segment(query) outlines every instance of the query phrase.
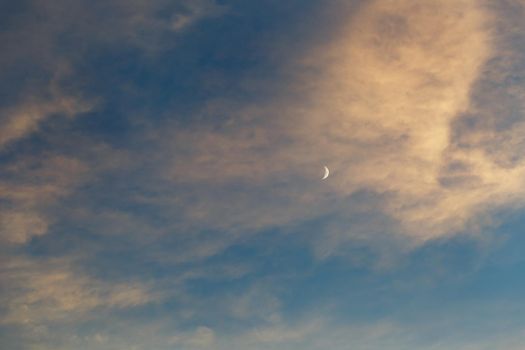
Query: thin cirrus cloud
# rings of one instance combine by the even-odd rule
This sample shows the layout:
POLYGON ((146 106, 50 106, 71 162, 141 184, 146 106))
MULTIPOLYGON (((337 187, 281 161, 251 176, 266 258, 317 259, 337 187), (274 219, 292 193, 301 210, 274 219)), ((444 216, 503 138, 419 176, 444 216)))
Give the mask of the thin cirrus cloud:
MULTIPOLYGON (((111 4, 91 6, 84 2, 70 3, 47 3, 36 1, 31 3, 27 10, 32 21, 27 21, 25 16, 13 16, 7 30, 0 34, 8 49, 0 60, 2 66, 1 75, 16 80, 18 84, 9 92, 14 98, 2 102, 0 113, 0 151, 8 153, 16 149, 18 142, 31 144, 31 136, 40 135, 41 126, 50 122, 67 125, 107 103, 103 98, 85 96, 80 91, 87 80, 83 73, 73 68, 83 60, 80 51, 63 50, 58 37, 72 33, 101 50, 105 45, 125 42, 146 52, 154 52, 159 44, 147 38, 162 38, 164 33, 177 33, 202 18, 220 15, 225 9, 209 1, 181 2, 175 4, 164 1, 142 2, 115 2, 111 4), (165 18, 158 15, 161 9, 173 15, 165 18), (112 13, 112 17, 100 16, 102 10, 112 13), (89 24, 96 18, 100 24, 94 28, 89 24), (65 8, 71 13, 67 16, 62 15, 65 8), (33 77, 26 72, 35 73, 33 77)), ((4 200, 0 232, 3 240, 13 243, 25 243, 33 237, 45 234, 54 219, 48 210, 64 198, 91 173, 95 173, 101 158, 107 159, 113 155, 96 154, 97 165, 87 164, 79 157, 62 154, 69 150, 51 150, 34 157, 19 156, 6 165, 0 181, 0 198, 4 200)), ((86 146, 95 150, 105 145, 86 142, 86 146)), ((67 142, 71 142, 66 135, 59 136, 67 142)), ((48 129, 46 137, 53 138, 48 129)), ((115 164, 121 161, 115 159, 110 161, 115 164)))
MULTIPOLYGON (((381 2, 373 1, 362 6, 348 25, 344 25, 333 40, 312 50, 297 62, 296 66, 308 68, 307 73, 298 73, 288 87, 298 92, 267 106, 238 107, 230 112, 233 122, 225 125, 222 130, 176 131, 170 150, 187 156, 178 157, 167 173, 175 182, 196 187, 192 195, 197 201, 186 215, 202 223, 209 219, 209 225, 228 228, 251 227, 255 229, 274 224, 282 225, 312 218, 313 214, 355 209, 344 206, 345 199, 360 191, 370 191, 383 198, 379 203, 380 211, 400 225, 393 234, 405 236, 420 242, 476 228, 475 222, 479 216, 499 206, 518 205, 522 200, 524 165, 519 161, 507 167, 480 147, 468 147, 457 142, 458 129, 463 117, 485 107, 473 98, 487 71, 496 68, 502 75, 508 67, 491 68, 491 62, 499 52, 493 29, 500 24, 483 5, 473 1, 444 1, 421 4, 410 1, 381 2), (316 169, 327 163, 334 175, 320 187, 315 184, 316 169), (222 205, 220 198, 231 188, 228 206, 222 205)), ((519 126, 507 132, 499 148, 513 148, 519 141, 519 126)), ((465 130, 461 137, 492 138, 495 132, 479 130, 477 136, 465 130)))
POLYGON ((92 109, 92 104, 78 99, 78 98, 67 96, 54 96, 48 100, 44 99, 32 99, 2 112, 3 117, 2 121, 0 137, 0 148, 3 148, 38 131, 39 125, 47 119, 54 116, 63 115, 73 117, 79 114, 87 112, 92 109))
MULTIPOLYGON (((6 54, 0 60, 2 76, 17 81, 8 94, 13 98, 3 100, 0 112, 0 152, 8 157, 3 165, 0 180, 0 239, 6 248, 0 275, 2 287, 2 309, 1 324, 10 327, 16 325, 35 330, 46 323, 81 320, 95 310, 108 309, 123 309, 150 303, 155 299, 148 286, 140 283, 105 281, 84 273, 78 268, 77 255, 64 258, 40 260, 8 252, 9 247, 24 246, 34 239, 55 231, 50 228, 67 214, 62 202, 75 193, 79 186, 112 168, 119 166, 126 162, 102 142, 92 142, 84 135, 73 140, 71 135, 54 135, 55 129, 41 127, 50 122, 68 126, 87 113, 95 111, 105 103, 104 99, 86 97, 79 92, 87 80, 81 71, 72 68, 84 59, 81 55, 82 47, 66 41, 79 39, 102 50, 105 45, 125 42, 150 54, 157 50, 160 43, 150 40, 186 29, 199 19, 220 14, 223 8, 209 1, 183 2, 114 2, 106 6, 110 17, 101 16, 100 8, 90 6, 87 2, 65 3, 46 3, 32 0, 27 8, 21 7, 27 16, 12 16, 7 29, 0 34, 6 46, 6 54), (35 135, 54 142, 48 149, 36 149, 32 142, 35 135), (78 46, 80 50, 63 50, 62 45, 78 46), (158 15, 163 9, 174 15, 162 18, 158 15), (100 25, 93 27, 90 21, 102 18, 100 25), (25 148, 36 150, 33 155, 18 150, 25 148), (60 40, 70 34, 80 36, 60 40), (84 149, 89 155, 81 155, 84 149), (69 13, 64 15, 66 7, 69 13)), ((181 341, 194 344, 199 341, 188 336, 181 341)), ((197 336, 208 336, 201 329, 197 336)))
POLYGON ((148 287, 139 283, 117 283, 101 281, 70 268, 70 262, 64 259, 59 259, 42 262, 37 260, 21 259, 12 259, 3 265, 1 273, 3 282, 10 286, 9 293, 2 295, 3 302, 7 310, 1 321, 4 324, 24 324, 35 325, 44 322, 68 319, 83 318, 95 309, 108 308, 124 308, 148 303, 155 299, 148 287))
POLYGON ((53 219, 48 210, 59 203, 61 199, 68 195, 74 187, 83 180, 88 172, 85 164, 78 160, 69 157, 59 156, 42 156, 41 159, 33 158, 27 158, 5 167, 3 172, 3 176, 0 180, 0 195, 2 199, 0 218, 0 239, 5 243, 23 244, 29 241, 32 237, 46 234, 53 219))
MULTIPOLYGON (((0 58, 1 74, 17 82, 11 89, 0 86, 12 98, 1 99, 0 134, 0 234, 2 261, 0 272, 0 336, 21 349, 118 349, 122 348, 195 349, 344 349, 351 345, 358 349, 415 349, 520 347, 522 333, 521 310, 512 291, 507 291, 498 266, 487 272, 489 280, 473 281, 484 268, 480 252, 463 241, 463 233, 488 230, 500 219, 493 213, 522 209, 525 172, 522 75, 524 51, 523 1, 412 1, 298 2, 174 1, 116 1, 106 2, 27 2, 30 18, 15 15, 1 37, 20 43, 0 58), (314 13, 323 30, 282 23, 314 13), (510 300, 490 299, 502 289, 510 300), (330 177, 321 182, 324 164, 330 168, 330 177), (390 264, 395 255, 407 255, 390 264), (371 258, 369 248, 380 253, 371 258)), ((515 291, 524 289, 514 280, 515 291)))
POLYGON ((33 1, 29 7, 31 22, 22 16, 12 16, 10 26, 0 34, 2 39, 6 44, 6 52, 0 60, 2 67, 0 74, 8 79, 14 77, 21 86, 15 90, 20 96, 14 96, 14 103, 5 104, 0 113, 0 149, 37 131, 40 123, 53 116, 62 115, 72 117, 93 110, 96 105, 95 101, 70 93, 80 89, 76 86, 65 86, 73 80, 81 81, 85 79, 80 72, 73 72, 71 67, 82 61, 82 51, 63 51, 59 37, 66 36, 65 45, 75 45, 77 40, 82 40, 99 49, 120 42, 126 42, 145 51, 154 51, 157 44, 152 38, 162 38, 164 33, 168 34, 180 31, 203 18, 220 15, 226 9, 206 0, 190 2, 180 1, 173 4, 165 1, 144 2, 140 1, 126 2, 116 1, 109 4, 98 4, 94 6, 82 1, 74 4, 62 2, 49 3, 33 1), (94 19, 100 21, 95 28, 90 25, 94 19), (101 16, 101 12, 111 13, 111 17, 101 16), (73 33, 81 37, 67 37, 67 33, 73 33), (34 73, 34 77, 27 77, 27 72, 34 73), (172 15, 160 17, 159 12, 172 15), (64 17, 65 9, 71 13, 64 17), (32 61, 30 57, 39 57, 32 61))

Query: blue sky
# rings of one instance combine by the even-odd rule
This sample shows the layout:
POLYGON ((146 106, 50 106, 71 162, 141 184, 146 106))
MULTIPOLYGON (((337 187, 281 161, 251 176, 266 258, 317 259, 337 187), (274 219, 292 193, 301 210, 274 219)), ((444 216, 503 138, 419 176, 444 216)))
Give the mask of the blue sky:
POLYGON ((166 0, 56 1, 0 1, 0 347, 14 350, 117 349, 180 350, 271 349, 411 349, 442 350, 522 349, 525 345, 524 291, 525 163, 525 84, 525 2, 521 0, 263 1, 166 0), (331 169, 329 178, 322 180, 324 165, 331 169))

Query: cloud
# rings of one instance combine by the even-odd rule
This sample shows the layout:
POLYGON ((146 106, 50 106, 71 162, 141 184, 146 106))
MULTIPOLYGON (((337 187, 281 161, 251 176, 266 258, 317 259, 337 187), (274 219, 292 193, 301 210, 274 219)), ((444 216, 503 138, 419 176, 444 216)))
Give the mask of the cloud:
POLYGON ((70 118, 74 117, 79 114, 87 112, 92 109, 93 104, 71 96, 63 95, 54 96, 49 99, 31 98, 22 103, 3 111, 0 121, 0 150, 12 143, 24 138, 38 131, 39 125, 47 119, 56 116, 66 116, 70 118))
POLYGON ((319 330, 320 326, 320 322, 318 320, 313 322, 293 327, 288 325, 279 324, 260 328, 258 328, 243 335, 243 337, 247 343, 256 344, 278 343, 276 344, 295 342, 299 342, 305 339, 309 335, 319 330))
POLYGON ((18 244, 28 242, 32 237, 46 234, 52 219, 49 210, 62 198, 69 194, 74 187, 86 177, 88 172, 85 164, 74 158, 56 155, 43 156, 39 159, 30 157, 18 159, 10 164, 5 164, 0 182, 0 197, 2 201, 0 215, 0 240, 18 244))
MULTIPOLYGON (((37 344, 43 349, 68 349, 72 347, 95 349, 142 349, 150 347, 162 348, 179 347, 186 349, 210 349, 217 350, 237 348, 258 350, 279 349, 312 349, 327 348, 339 350, 346 349, 350 346, 357 350, 369 350, 384 348, 404 350, 409 349, 419 349, 438 350, 451 348, 465 350, 502 348, 519 349, 522 344, 523 330, 517 329, 504 331, 497 334, 490 332, 480 335, 474 340, 451 335, 435 334, 418 324, 406 324, 385 319, 376 321, 347 324, 335 323, 311 314, 310 320, 293 324, 287 323, 227 334, 218 332, 206 326, 195 326, 183 330, 163 322, 144 321, 140 322, 118 319, 112 319, 110 323, 75 333, 71 333, 71 329, 64 328, 52 338, 47 328, 37 328, 31 335, 33 339, 32 344, 37 344), (38 339, 45 339, 49 342, 39 342, 38 339), (429 338, 423 336, 428 334, 429 338)), ((31 344, 26 337, 24 344, 31 344)), ((431 326, 436 324, 430 320, 431 326)))
POLYGON ((202 326, 197 328, 194 332, 190 333, 190 332, 183 333, 177 336, 172 337, 168 342, 170 345, 181 346, 185 346, 185 348, 194 349, 208 349, 213 348, 215 341, 215 334, 213 330, 207 327, 202 326))
POLYGON ((0 76, 5 81, 12 82, 11 86, 5 84, 1 87, 7 98, 0 101, 0 149, 37 131, 40 124, 49 118, 59 116, 73 117, 92 110, 100 101, 98 96, 88 98, 81 95, 79 90, 86 94, 88 77, 84 74, 86 56, 101 52, 136 49, 143 54, 153 56, 164 49, 173 46, 174 36, 204 18, 223 15, 225 7, 216 4, 213 0, 182 1, 124 1, 118 0, 102 3, 80 1, 73 4, 67 1, 47 2, 32 0, 26 4, 15 9, 0 36, 4 46, 4 54, 0 59, 0 76))
MULTIPOLYGON (((225 114, 231 117, 223 124, 182 129, 177 126, 159 135, 168 154, 178 154, 161 173, 181 188, 172 203, 191 225, 247 232, 272 227, 284 227, 325 216, 336 217, 342 223, 330 237, 356 237, 351 218, 361 212, 371 213, 368 231, 388 233, 408 238, 417 244, 428 240, 469 230, 476 231, 490 222, 485 214, 498 207, 522 205, 523 197, 524 162, 503 165, 499 153, 489 154, 482 147, 465 147, 458 143, 458 128, 467 115, 483 108, 478 88, 492 62, 498 57, 494 36, 499 24, 487 8, 474 1, 434 1, 422 3, 399 0, 390 2, 374 1, 363 4, 326 44, 314 48, 294 63, 295 79, 286 83, 287 93, 271 102, 250 105, 232 104, 225 114), (317 179, 325 163, 332 171, 330 178, 321 184, 317 179), (356 203, 353 198, 361 193, 369 193, 373 201, 356 203), (376 220, 382 215, 389 219, 376 220)), ((493 144, 504 141, 499 149, 513 149, 522 142, 520 124, 514 124, 507 133, 499 134, 493 129, 479 137, 489 138, 493 144)), ((471 133, 463 137, 476 137, 471 133)), ((359 224, 366 231, 366 224, 359 224)))
POLYGON ((65 259, 57 259, 44 261, 22 258, 11 258, 3 263, 0 277, 3 285, 2 304, 6 306, 0 322, 4 324, 26 324, 37 325, 52 321, 76 320, 84 318, 94 309, 107 308, 127 308, 155 301, 155 296, 150 292, 148 287, 139 283, 129 282, 121 282, 109 283, 86 275, 72 268, 71 263, 65 259))
MULTIPOLYGON (((15 102, 2 107, 0 150, 8 155, 0 179, 0 240, 6 243, 6 251, 37 251, 53 246, 52 252, 68 257, 54 260, 5 256, 0 273, 3 325, 30 329, 32 340, 47 332, 48 342, 64 341, 50 348, 130 348, 181 347, 191 349, 347 348, 350 343, 358 349, 422 347, 413 328, 387 321, 335 326, 312 315, 301 315, 312 322, 289 321, 290 312, 275 290, 286 288, 293 278, 260 279, 266 272, 255 270, 243 249, 253 244, 245 236, 265 231, 294 232, 294 243, 309 241, 317 258, 339 253, 353 243, 352 262, 370 264, 365 247, 372 244, 386 257, 394 250, 402 250, 397 238, 410 246, 491 224, 491 209, 522 206, 525 170, 523 152, 525 126, 521 120, 524 95, 521 81, 515 74, 522 61, 517 40, 523 13, 516 11, 514 22, 504 23, 496 18, 504 10, 485 7, 472 0, 423 2, 398 0, 364 2, 348 11, 343 1, 336 4, 348 19, 315 46, 302 49, 303 57, 291 56, 276 94, 247 102, 237 97, 205 101, 201 111, 186 123, 151 121, 150 128, 161 126, 136 142, 130 151, 117 152, 86 137, 60 135, 54 139, 56 148, 30 157, 12 154, 50 121, 68 123, 74 117, 94 109, 93 101, 66 88, 68 80, 82 81, 82 74, 75 70, 55 79, 62 61, 75 68, 83 52, 111 48, 115 42, 151 55, 172 47, 171 41, 204 18, 221 14, 224 8, 211 1, 120 1, 93 4, 35 3, 43 21, 29 26, 28 32, 9 33, 18 40, 33 32, 33 44, 10 52, 0 63, 9 68, 21 53, 47 53, 41 63, 48 75, 32 90, 21 89, 15 102), (151 326, 127 318, 126 310, 164 300, 166 318, 151 326), (130 275, 148 272, 155 276, 155 285, 133 280, 109 281, 80 269, 81 264, 91 264, 93 271, 130 275), (238 242, 247 244, 216 259, 210 259, 238 242), (59 50, 57 36, 80 50, 59 50), (58 24, 53 24, 66 8, 75 14, 58 24), (80 329, 91 318, 105 326, 80 329), (325 163, 332 171, 327 181, 320 181, 325 163), (225 331, 231 324, 243 324, 235 335, 225 331), (201 292, 201 282, 218 288, 201 292), (74 45, 80 37, 89 49, 74 45), (218 262, 221 258, 232 259, 231 265, 218 262), (141 271, 128 272, 140 264, 141 271)), ((248 90, 258 92, 264 83, 247 80, 248 90)), ((258 243, 288 254, 273 241, 258 243)), ((269 260, 273 257, 254 255, 253 260, 269 260)))

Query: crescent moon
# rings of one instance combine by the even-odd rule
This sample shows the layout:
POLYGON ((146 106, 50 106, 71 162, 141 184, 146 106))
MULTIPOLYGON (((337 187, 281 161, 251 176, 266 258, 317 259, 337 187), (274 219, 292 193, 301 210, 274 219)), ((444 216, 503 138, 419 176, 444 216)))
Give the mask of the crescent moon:
POLYGON ((322 180, 326 179, 329 175, 330 173, 329 169, 325 166, 324 167, 324 177, 323 175, 322 180))

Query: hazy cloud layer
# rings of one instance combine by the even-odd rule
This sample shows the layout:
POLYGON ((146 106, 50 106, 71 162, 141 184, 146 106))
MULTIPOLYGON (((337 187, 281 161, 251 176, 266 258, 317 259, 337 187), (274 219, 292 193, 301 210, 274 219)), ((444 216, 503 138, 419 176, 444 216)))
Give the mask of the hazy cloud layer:
POLYGON ((42 159, 29 158, 10 164, 5 164, 3 171, 3 176, 0 180, 0 197, 2 201, 1 212, 0 237, 4 242, 19 243, 25 243, 33 237, 45 234, 52 219, 47 210, 57 205, 58 201, 69 193, 73 187, 87 175, 86 165, 77 160, 61 156, 42 156, 42 159))
POLYGON ((109 283, 97 280, 72 269, 68 260, 45 261, 12 259, 5 261, 1 274, 2 285, 8 288, 2 298, 7 310, 2 319, 2 323, 25 324, 36 325, 57 320, 81 318, 94 309, 102 310, 109 307, 122 308, 140 305, 151 301, 155 298, 148 292, 148 287, 132 283, 109 283))
POLYGON ((519 348, 522 344, 521 251, 502 262, 490 255, 510 236, 520 230, 520 221, 498 226, 509 214, 522 211, 525 197, 525 125, 522 118, 525 99, 525 5, 524 1, 410 0, 249 2, 239 1, 32 1, 12 7, 0 32, 0 41, 5 48, 0 66, 0 336, 15 349, 322 349, 451 349, 519 348), (324 164, 330 168, 330 178, 321 181, 324 164), (469 329, 478 326, 483 336, 469 329))
MULTIPOLYGON (((464 140, 472 137, 485 138, 501 149, 516 149, 521 134, 519 124, 498 137, 493 130, 459 130, 462 120, 487 108, 478 88, 488 74, 505 74, 509 66, 493 67, 492 62, 499 56, 495 32, 499 22, 484 5, 474 1, 444 1, 421 4, 410 1, 378 2, 366 3, 328 44, 313 49, 295 65, 299 76, 288 85, 294 92, 290 98, 262 107, 237 107, 228 111, 232 121, 217 129, 174 132, 173 153, 179 154, 169 173, 180 186, 194 186, 189 219, 221 228, 262 227, 281 225, 308 219, 315 215, 337 212, 344 216, 356 211, 348 198, 360 191, 369 191, 380 197, 378 210, 401 225, 391 233, 425 240, 476 228, 478 217, 499 206, 520 204, 523 198, 522 181, 525 170, 521 161, 506 165, 472 142, 467 146, 457 141, 459 132, 464 140), (324 163, 333 171, 331 177, 320 186, 317 181, 324 163), (222 202, 227 191, 228 206, 222 202)), ((352 236, 351 230, 340 234, 352 236)))

